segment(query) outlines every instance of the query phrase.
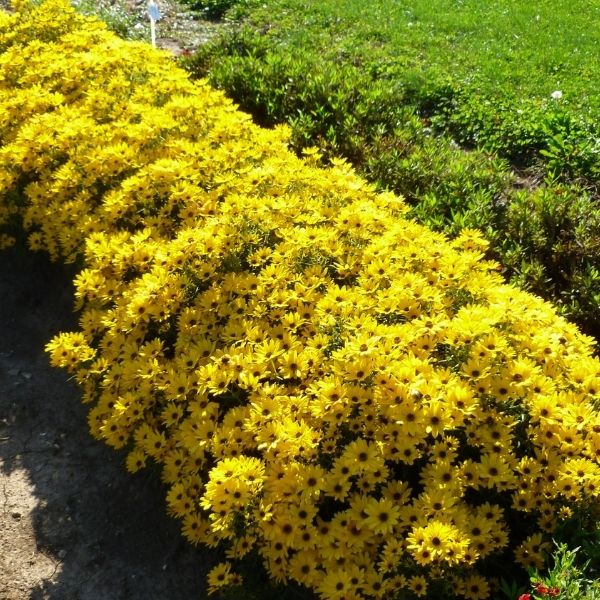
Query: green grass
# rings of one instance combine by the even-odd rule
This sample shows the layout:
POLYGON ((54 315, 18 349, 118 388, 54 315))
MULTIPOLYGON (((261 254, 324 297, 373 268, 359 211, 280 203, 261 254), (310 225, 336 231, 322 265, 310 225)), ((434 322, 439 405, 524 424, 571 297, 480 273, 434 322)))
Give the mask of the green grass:
POLYGON ((371 63, 379 59, 393 72, 399 73, 406 69, 418 71, 425 78, 444 77, 470 87, 484 95, 494 96, 499 90, 513 98, 548 102, 553 91, 562 90, 566 101, 581 110, 598 113, 600 98, 596 92, 600 85, 600 4, 589 0, 518 2, 511 0, 371 0, 368 4, 361 0, 322 0, 308 3, 300 0, 271 0, 251 13, 253 21, 276 26, 269 33, 290 51, 326 43, 330 57, 357 60, 367 57, 371 63))
POLYGON ((316 54, 326 63, 355 65, 375 79, 390 81, 412 94, 419 108, 445 114, 437 123, 447 128, 462 142, 497 150, 514 160, 531 159, 544 144, 545 128, 549 127, 553 136, 552 116, 557 110, 574 116, 579 128, 590 129, 598 151, 598 132, 594 124, 600 114, 600 97, 595 91, 600 88, 600 3, 588 0, 520 2, 508 0, 418 0, 414 1, 378 0, 366 3, 361 0, 325 0, 309 3, 298 0, 271 0, 257 5, 246 13, 256 32, 263 33, 271 53, 285 52, 288 56, 316 54), (554 92, 562 92, 559 100, 551 98, 554 92))

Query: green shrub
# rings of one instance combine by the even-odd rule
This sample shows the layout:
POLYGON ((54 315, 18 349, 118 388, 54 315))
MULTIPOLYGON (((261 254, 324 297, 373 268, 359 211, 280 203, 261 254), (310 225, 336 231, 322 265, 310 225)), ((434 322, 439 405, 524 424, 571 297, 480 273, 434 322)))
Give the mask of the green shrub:
POLYGON ((553 564, 546 574, 541 573, 536 569, 531 572, 531 593, 520 596, 520 600, 540 600, 552 598, 559 600, 598 600, 600 596, 600 580, 595 577, 591 579, 586 571, 589 565, 589 560, 581 566, 577 564, 578 549, 569 549, 567 545, 559 544, 553 554, 553 564))
POLYGON ((600 170, 600 136, 597 126, 590 120, 559 104, 513 98, 492 99, 479 97, 470 90, 466 89, 453 99, 440 102, 432 120, 438 129, 449 133, 463 145, 482 148, 495 152, 521 167, 533 167, 536 172, 564 182, 580 182, 588 186, 596 187, 600 170))
POLYGON ((512 195, 506 214, 505 237, 497 241, 498 253, 516 283, 540 295, 551 298, 563 313, 583 324, 587 330, 598 336, 600 319, 600 206, 582 189, 570 186, 549 184, 530 192, 521 191, 512 195))
POLYGON ((213 19, 220 19, 227 11, 244 0, 181 0, 193 9, 200 12, 205 17, 213 19))
POLYGON ((595 130, 586 120, 563 107, 558 101, 520 100, 514 97, 485 98, 439 74, 418 75, 413 68, 395 65, 385 50, 366 46, 364 56, 346 49, 353 40, 362 48, 365 42, 342 24, 333 24, 333 31, 320 29, 320 19, 311 20, 301 51, 287 39, 294 11, 272 17, 273 29, 259 29, 265 25, 259 8, 248 22, 203 48, 184 64, 194 74, 207 77, 265 126, 287 121, 292 131, 292 146, 298 151, 316 145, 324 155, 324 165, 331 156, 346 156, 363 175, 383 188, 403 195, 411 205, 411 215, 437 230, 454 235, 464 227, 481 229, 491 243, 489 255, 503 264, 505 274, 520 285, 556 303, 563 314, 577 321, 589 334, 600 335, 598 313, 600 254, 593 226, 597 221, 595 182, 598 171, 595 130), (524 186, 510 170, 510 161, 519 167, 524 186), (315 36, 311 47, 309 33, 315 36), (464 146, 459 147, 449 134, 464 146))

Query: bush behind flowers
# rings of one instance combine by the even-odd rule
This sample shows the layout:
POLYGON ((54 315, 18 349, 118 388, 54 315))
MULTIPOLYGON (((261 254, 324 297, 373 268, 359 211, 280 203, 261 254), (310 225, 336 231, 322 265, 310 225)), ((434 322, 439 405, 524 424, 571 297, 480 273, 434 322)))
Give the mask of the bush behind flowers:
MULTIPOLYGON (((48 251, 53 259, 82 264, 75 283, 81 330, 58 335, 48 345, 52 363, 71 371, 81 385, 93 435, 127 454, 127 468, 134 473, 151 461, 161 466, 170 514, 180 518, 186 539, 224 549, 230 561, 258 555, 273 581, 302 584, 325 599, 388 598, 401 595, 488 598, 496 576, 514 565, 542 567, 550 536, 561 520, 595 505, 600 487, 599 363, 592 342, 539 298, 502 284, 496 265, 481 259, 487 242, 468 229, 452 242, 404 217, 405 204, 393 194, 377 193, 341 160, 325 171, 316 167, 319 153, 309 149, 302 161, 287 150, 288 130, 258 128, 226 98, 203 82, 194 83, 163 54, 142 43, 120 41, 97 21, 78 15, 62 0, 50 0, 39 6, 18 3, 13 14, 0 13, 0 140, 0 218, 6 227, 27 230, 29 247, 48 251)), ((242 583, 229 560, 209 573, 209 591, 242 583)))

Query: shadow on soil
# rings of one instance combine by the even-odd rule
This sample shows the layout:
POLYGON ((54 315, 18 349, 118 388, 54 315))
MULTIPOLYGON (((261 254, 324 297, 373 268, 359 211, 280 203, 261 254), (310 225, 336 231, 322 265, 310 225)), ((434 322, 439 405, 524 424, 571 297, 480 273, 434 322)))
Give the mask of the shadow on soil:
MULTIPOLYGON (((191 548, 180 535, 178 523, 166 517, 163 491, 157 474, 143 473, 132 477, 124 469, 123 456, 93 440, 87 431, 86 416, 87 408, 80 403, 78 390, 65 373, 49 367, 43 347, 55 333, 76 327, 76 317, 71 310, 72 302, 71 274, 64 268, 51 265, 45 256, 32 255, 22 250, 11 249, 0 253, 0 440, 0 479, 17 469, 24 469, 33 489, 35 507, 31 515, 34 539, 30 544, 57 564, 54 576, 31 583, 25 596, 9 590, 7 600, 201 600, 206 597, 204 583, 206 574, 216 561, 204 551, 191 548)), ((17 539, 3 540, 17 558, 31 559, 31 549, 24 549, 20 558, 17 539)))

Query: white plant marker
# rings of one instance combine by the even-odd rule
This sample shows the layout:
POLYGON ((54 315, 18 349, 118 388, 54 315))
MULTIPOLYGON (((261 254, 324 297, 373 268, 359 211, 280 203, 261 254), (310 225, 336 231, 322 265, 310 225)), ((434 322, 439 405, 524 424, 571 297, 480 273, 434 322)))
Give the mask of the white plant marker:
POLYGON ((153 47, 156 47, 156 23, 161 17, 160 13, 156 4, 154 0, 148 0, 147 9, 150 20, 151 34, 151 39, 153 47))

